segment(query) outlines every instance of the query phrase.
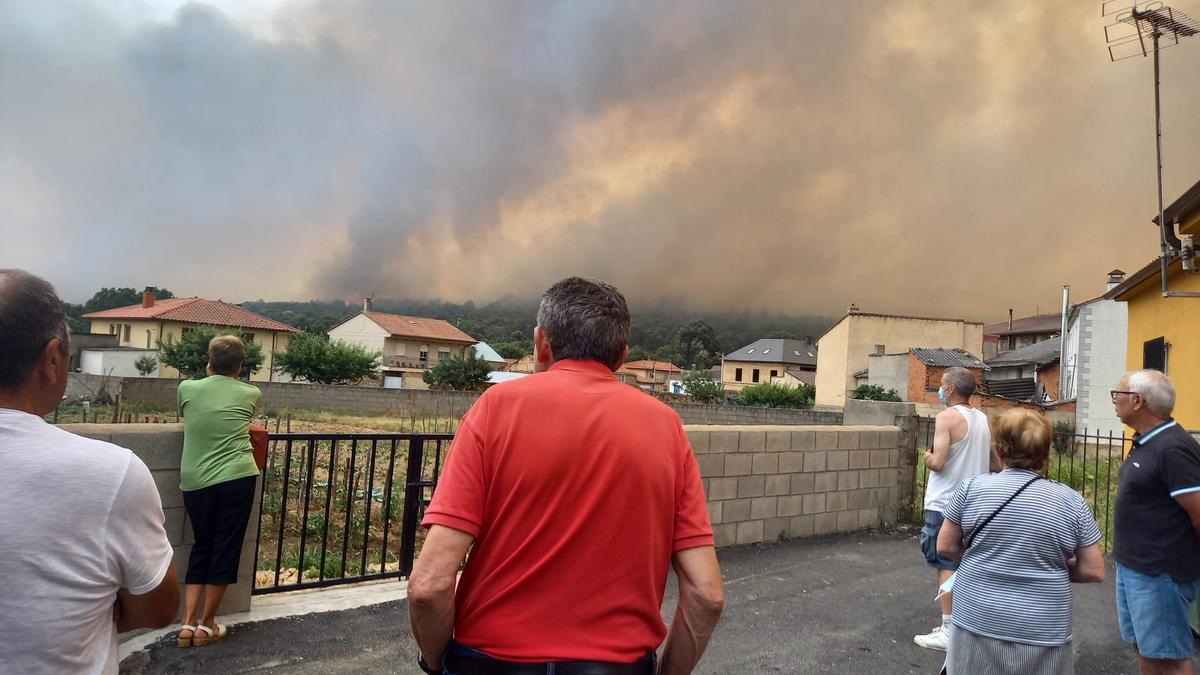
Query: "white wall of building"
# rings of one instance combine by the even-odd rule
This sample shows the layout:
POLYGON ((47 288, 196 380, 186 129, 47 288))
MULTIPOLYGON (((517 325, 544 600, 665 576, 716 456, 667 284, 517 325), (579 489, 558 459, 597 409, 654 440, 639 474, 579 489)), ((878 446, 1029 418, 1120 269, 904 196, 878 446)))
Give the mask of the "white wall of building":
POLYGON ((358 345, 369 351, 385 353, 385 344, 390 334, 383 328, 363 314, 360 314, 335 327, 328 332, 331 341, 340 341, 347 344, 358 345))
POLYGON ((903 398, 907 397, 908 388, 909 364, 909 353, 888 355, 871 355, 868 360, 868 384, 881 387, 886 390, 893 389, 903 398))
POLYGON ((1077 401, 1076 426, 1080 433, 1085 429, 1090 433, 1121 435, 1127 431, 1115 416, 1109 391, 1115 388, 1126 368, 1128 313, 1126 303, 1109 300, 1099 300, 1080 307, 1068 330, 1068 359, 1075 358, 1075 368, 1071 378, 1077 401))
MULTIPOLYGON (((142 377, 135 365, 136 360, 142 356, 149 355, 153 356, 157 361, 159 357, 157 350, 125 349, 114 350, 100 349, 95 350, 83 349, 80 353, 80 368, 83 373, 99 375, 109 375, 115 377, 142 377)), ((147 377, 158 377, 158 366, 153 371, 147 377)))

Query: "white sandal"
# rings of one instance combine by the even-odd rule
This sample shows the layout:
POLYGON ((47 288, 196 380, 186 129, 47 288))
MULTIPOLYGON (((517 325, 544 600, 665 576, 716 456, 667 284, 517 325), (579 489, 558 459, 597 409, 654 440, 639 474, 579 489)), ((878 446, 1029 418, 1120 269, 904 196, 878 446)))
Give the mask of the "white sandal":
POLYGON ((193 646, 198 647, 206 646, 222 639, 227 636, 228 630, 226 626, 215 622, 213 628, 202 625, 198 626, 192 642, 193 646), (199 633, 205 633, 208 635, 202 637, 199 633))
POLYGON ((192 635, 185 638, 181 636, 177 637, 179 647, 182 648, 191 647, 193 644, 193 640, 197 629, 194 625, 182 624, 179 631, 189 630, 192 631, 192 635))

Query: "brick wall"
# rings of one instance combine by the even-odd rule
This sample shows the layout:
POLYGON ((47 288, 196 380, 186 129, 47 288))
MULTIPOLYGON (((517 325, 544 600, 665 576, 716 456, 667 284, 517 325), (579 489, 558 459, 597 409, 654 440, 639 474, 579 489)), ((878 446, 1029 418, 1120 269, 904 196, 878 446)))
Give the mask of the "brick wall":
MULTIPOLYGON (((374 414, 389 413, 402 418, 461 418, 480 395, 475 392, 408 390, 328 385, 254 382, 262 392, 261 403, 264 409, 318 409, 336 412, 374 414)), ((789 410, 726 405, 677 404, 671 404, 686 424, 775 424, 780 425, 841 424, 843 414, 838 410, 789 410)), ((178 380, 152 378, 140 379, 125 379, 121 392, 124 404, 150 403, 174 407, 178 380)))
POLYGON ((686 427, 702 475, 718 547, 854 530, 895 522, 904 496, 904 485, 912 483, 912 464, 905 465, 901 450, 901 429, 894 426, 738 426, 700 425, 686 427))
MULTIPOLYGON (((186 574, 187 563, 194 537, 184 510, 182 493, 179 489, 179 471, 183 440, 183 424, 140 425, 136 424, 74 424, 61 426, 67 431, 91 438, 107 441, 131 450, 140 457, 153 474, 162 502, 167 533, 174 550, 174 566, 181 584, 180 617, 183 610, 183 593, 182 582, 186 574)), ((255 564, 253 559, 257 536, 260 478, 242 549, 237 583, 229 587, 222 603, 221 614, 249 611, 255 564)))

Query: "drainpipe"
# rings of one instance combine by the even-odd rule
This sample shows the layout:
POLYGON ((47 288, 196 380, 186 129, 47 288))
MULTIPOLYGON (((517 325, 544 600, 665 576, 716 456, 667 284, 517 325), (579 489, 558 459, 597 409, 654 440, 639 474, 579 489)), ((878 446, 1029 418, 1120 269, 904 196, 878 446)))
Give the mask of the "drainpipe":
POLYGON ((1063 377, 1066 366, 1067 317, 1069 306, 1069 286, 1064 284, 1062 294, 1062 306, 1060 340, 1060 373, 1058 390, 1056 398, 1061 401, 1063 397, 1062 394, 1062 387, 1063 377))

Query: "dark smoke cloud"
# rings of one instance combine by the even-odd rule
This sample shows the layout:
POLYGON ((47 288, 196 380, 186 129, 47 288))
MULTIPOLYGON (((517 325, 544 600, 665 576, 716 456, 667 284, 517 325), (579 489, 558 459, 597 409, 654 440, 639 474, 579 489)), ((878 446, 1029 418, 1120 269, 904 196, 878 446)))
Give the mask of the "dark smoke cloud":
MULTIPOLYGON (((488 300, 534 294, 561 276, 584 273, 615 281, 637 302, 675 301, 696 307, 835 313, 854 301, 866 310, 997 318, 1010 306, 1023 313, 1056 306, 1060 284, 1073 284, 1076 300, 1096 294, 1109 268, 1137 269, 1155 253, 1151 78, 1147 60, 1108 63, 1097 3, 960 2, 580 2, 410 3, 379 0, 320 2, 294 0, 274 8, 269 36, 202 4, 185 5, 167 22, 130 22, 99 3, 0 4, 0 200, 6 207, 0 264, 26 266, 54 280, 66 296, 82 297, 100 285, 156 283, 183 292, 230 299, 382 296, 488 300)), ((1168 198, 1200 179, 1199 43, 1163 53, 1168 198)))

